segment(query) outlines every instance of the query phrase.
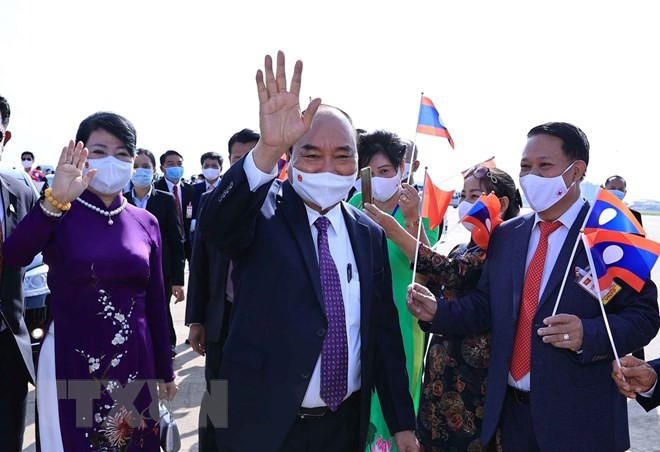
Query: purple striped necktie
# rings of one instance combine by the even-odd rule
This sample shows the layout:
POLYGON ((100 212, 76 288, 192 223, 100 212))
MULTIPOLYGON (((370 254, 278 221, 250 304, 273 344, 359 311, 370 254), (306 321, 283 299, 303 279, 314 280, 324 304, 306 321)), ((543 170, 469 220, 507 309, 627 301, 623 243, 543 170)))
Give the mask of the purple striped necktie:
POLYGON ((327 232, 330 222, 326 217, 322 216, 316 220, 314 224, 318 231, 318 251, 322 293, 328 325, 328 330, 323 344, 321 356, 321 375, 320 396, 331 410, 335 411, 346 395, 348 388, 347 376, 348 372, 348 352, 345 311, 338 271, 330 252, 327 232))

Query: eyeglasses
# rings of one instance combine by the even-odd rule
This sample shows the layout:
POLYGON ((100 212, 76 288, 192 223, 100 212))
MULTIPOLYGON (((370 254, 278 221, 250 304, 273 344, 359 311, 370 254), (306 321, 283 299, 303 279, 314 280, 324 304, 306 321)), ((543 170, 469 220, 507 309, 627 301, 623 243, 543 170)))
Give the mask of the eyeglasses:
POLYGON ((478 179, 485 177, 489 177, 493 184, 497 184, 498 180, 491 172, 489 167, 483 166, 476 166, 471 168, 465 173, 464 180, 469 177, 473 176, 478 179))

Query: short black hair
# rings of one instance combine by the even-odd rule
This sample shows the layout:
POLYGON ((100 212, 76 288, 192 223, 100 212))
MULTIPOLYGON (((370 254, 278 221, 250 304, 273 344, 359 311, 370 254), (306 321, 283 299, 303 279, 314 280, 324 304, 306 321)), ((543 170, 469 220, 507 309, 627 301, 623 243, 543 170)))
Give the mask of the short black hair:
POLYGON ((183 160, 183 156, 179 153, 176 151, 172 150, 168 150, 160 156, 160 162, 161 166, 164 165, 165 161, 168 156, 175 155, 179 157, 183 160))
POLYGON ((254 130, 247 128, 245 128, 240 131, 236 133, 229 139, 228 144, 228 154, 231 158, 232 149, 233 145, 237 142, 242 143, 258 142, 260 138, 260 134, 254 130))
POLYGON ((21 160, 24 156, 28 155, 27 156, 31 157, 32 161, 36 160, 35 159, 35 157, 33 153, 29 151, 25 151, 21 153, 21 160))
POLYGON ((0 95, 0 114, 2 117, 2 124, 5 129, 8 125, 11 113, 11 110, 8 102, 6 98, 0 95))
POLYGON ((611 181, 614 179, 619 179, 624 182, 623 183, 626 187, 627 185, 627 181, 621 176, 617 175, 613 175, 613 176, 608 177, 605 182, 605 186, 606 185, 611 181))
POLYGON ((150 160, 153 167, 156 168, 156 162, 155 157, 153 153, 147 149, 143 148, 138 148, 136 151, 136 155, 143 155, 147 156, 149 160, 150 160))
POLYGON ((204 165, 204 161, 208 159, 212 159, 217 161, 221 168, 223 164, 223 158, 219 153, 215 152, 205 152, 201 157, 200 162, 202 166, 204 165))
POLYGON ((367 166, 374 155, 381 153, 387 158, 397 171, 404 159, 407 147, 404 141, 395 133, 384 130, 377 130, 369 133, 360 134, 358 137, 358 160, 359 168, 363 168, 367 166))
POLYGON ((131 156, 135 155, 137 137, 135 129, 131 122, 123 116, 110 112, 97 112, 84 119, 80 124, 76 134, 76 142, 81 141, 86 145, 92 133, 98 130, 104 130, 119 139, 124 145, 131 156))
POLYGON ((549 122, 532 128, 528 133, 526 137, 530 138, 533 136, 543 134, 554 136, 562 140, 562 150, 566 156, 574 160, 583 160, 588 167, 589 159, 589 152, 590 146, 586 134, 578 127, 569 123, 561 122, 549 122))

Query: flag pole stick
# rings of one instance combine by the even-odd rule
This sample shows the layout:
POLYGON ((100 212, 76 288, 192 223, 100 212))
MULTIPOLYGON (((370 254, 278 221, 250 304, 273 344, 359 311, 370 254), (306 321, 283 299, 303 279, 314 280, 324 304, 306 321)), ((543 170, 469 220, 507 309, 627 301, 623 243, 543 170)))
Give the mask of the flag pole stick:
POLYGON ((552 313, 553 317, 557 312, 559 303, 562 296, 567 281, 568 275, 571 270, 571 265, 575 255, 578 246, 581 240, 580 237, 594 207, 592 204, 590 208, 585 217, 571 254, 569 258, 568 263, 556 301, 552 313))
POLYGON ((599 284, 598 277, 596 274, 591 252, 585 236, 581 231, 580 235, 584 244, 587 256, 590 266, 593 278, 593 282, 598 299, 598 303, 601 310, 608 335, 611 344, 615 359, 620 370, 622 366, 618 355, 604 307, 601 295, 601 290, 599 284))
MULTIPOLYGON (((424 198, 424 194, 425 190, 423 189, 421 194, 420 201, 419 211, 420 215, 416 240, 416 244, 413 265, 412 280, 411 284, 414 284, 418 260, 418 256, 421 239, 421 230, 423 222, 423 219, 421 214, 422 212, 424 198)), ((424 172, 424 187, 427 182, 427 173, 428 167, 425 167, 424 172)))
MULTIPOLYGON (((416 147, 417 131, 417 126, 416 124, 414 137, 413 139, 412 146, 410 154, 410 160, 411 161, 407 162, 410 166, 409 172, 406 183, 410 185, 411 180, 413 171, 412 170, 412 163, 414 155, 415 145, 416 147)), ((421 112, 421 103, 423 96, 424 92, 421 92, 418 113, 418 118, 416 122, 417 125, 419 122, 419 115, 421 112)))

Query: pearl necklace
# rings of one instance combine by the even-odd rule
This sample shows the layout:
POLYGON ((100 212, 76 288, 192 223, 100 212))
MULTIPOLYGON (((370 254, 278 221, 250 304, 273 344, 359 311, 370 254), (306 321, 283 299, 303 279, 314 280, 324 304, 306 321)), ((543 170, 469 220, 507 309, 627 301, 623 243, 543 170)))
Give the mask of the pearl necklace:
POLYGON ((113 225, 112 216, 118 215, 120 213, 125 209, 128 204, 126 198, 123 198, 123 203, 117 208, 111 211, 105 210, 87 202, 79 197, 76 200, 86 207, 104 216, 108 217, 108 225, 113 225))

